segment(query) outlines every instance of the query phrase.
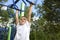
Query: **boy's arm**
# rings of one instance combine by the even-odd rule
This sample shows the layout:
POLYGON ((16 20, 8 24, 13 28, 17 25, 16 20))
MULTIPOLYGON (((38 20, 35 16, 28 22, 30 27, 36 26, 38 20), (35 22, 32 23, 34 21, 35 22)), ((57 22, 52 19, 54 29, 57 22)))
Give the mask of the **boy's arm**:
POLYGON ((18 16, 18 10, 16 10, 16 23, 17 25, 19 21, 18 16))
POLYGON ((28 20, 30 23, 31 19, 32 7, 34 5, 30 4, 28 16, 28 20))

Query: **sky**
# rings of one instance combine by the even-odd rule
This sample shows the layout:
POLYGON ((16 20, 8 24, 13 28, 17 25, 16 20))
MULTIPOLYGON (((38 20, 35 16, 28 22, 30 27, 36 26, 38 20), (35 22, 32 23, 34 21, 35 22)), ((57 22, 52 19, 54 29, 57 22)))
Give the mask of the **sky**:
MULTIPOLYGON (((5 3, 5 5, 9 5, 13 4, 13 0, 7 0, 9 1, 5 3)), ((23 0, 21 0, 15 5, 17 5, 19 9, 20 9, 22 1, 23 0)), ((38 0, 37 1, 36 5, 37 4, 38 4, 42 5, 43 1, 44 0, 38 0)), ((32 7, 32 11, 36 13, 35 6, 35 5, 32 7)), ((29 6, 29 3, 26 2, 26 0, 24 1, 28 4, 26 5, 29 6)), ((28 0, 34 2, 37 0, 35 0, 28 0)))
MULTIPOLYGON (((9 4, 7 5, 14 3, 12 1, 14 0, 7 0, 9 1, 5 4, 9 4)), ((37 1, 38 5, 40 3, 41 5, 43 0, 38 0, 37 1)), ((23 0, 20 0, 17 4, 19 5, 22 1, 23 0)), ((33 2, 37 0, 35 0, 29 0, 33 2)))
MULTIPOLYGON (((10 5, 13 4, 13 0, 8 0, 8 2, 5 3, 5 5, 10 5)), ((18 6, 19 10, 21 6, 22 0, 19 1, 16 5, 18 6)), ((44 0, 37 0, 37 3, 36 4, 40 4, 42 6, 42 4, 44 0)), ((36 10, 34 9, 35 5, 32 7, 32 11, 35 12, 36 15, 36 10)), ((35 16, 34 19, 36 19, 37 21, 38 17, 35 16)), ((26 2, 28 7, 29 6, 29 3, 26 2)), ((29 0, 31 1, 34 2, 34 0, 29 0)), ((35 0, 36 1, 36 0, 35 0)))
MULTIPOLYGON (((10 4, 13 4, 13 2, 12 2, 13 0, 8 0, 8 2, 5 3, 5 5, 10 5, 10 4)), ((22 0, 19 1, 16 5, 18 6, 19 10, 22 2, 22 0)), ((36 4, 39 4, 42 5, 43 0, 37 0, 37 3, 36 4)), ((29 3, 26 2, 28 7, 29 6, 29 3)), ((31 1, 34 2, 33 0, 30 0, 31 1)), ((34 6, 33 6, 33 10, 34 10, 34 6)), ((36 0, 35 0, 36 1, 36 0)))
MULTIPOLYGON (((8 5, 9 5, 13 4, 13 0, 7 0, 9 1, 3 4, 8 5)), ((15 5, 17 5, 20 10, 21 8, 21 6, 22 0, 21 0, 15 5)), ((37 4, 43 5, 42 4, 44 0, 38 0, 37 1, 36 5, 37 4)), ((35 12, 37 11, 34 9, 35 7, 35 4, 32 8, 32 11, 35 12)), ((26 0, 24 1, 28 4, 26 5, 29 6, 29 4, 30 3, 26 2, 26 0)), ((30 1, 34 2, 35 1, 37 0, 29 0, 30 1)))

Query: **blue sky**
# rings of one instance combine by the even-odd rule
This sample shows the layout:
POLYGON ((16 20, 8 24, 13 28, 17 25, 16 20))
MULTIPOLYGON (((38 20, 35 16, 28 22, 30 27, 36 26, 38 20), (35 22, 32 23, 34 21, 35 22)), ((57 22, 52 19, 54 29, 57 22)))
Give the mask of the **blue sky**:
MULTIPOLYGON (((5 3, 5 5, 9 5, 13 3, 12 1, 14 0, 7 0, 9 1, 5 3)), ((22 0, 21 0, 15 5, 17 5, 20 10, 20 6, 22 2, 22 0)), ((43 0, 37 0, 37 4, 43 5, 42 4, 43 0)), ((35 1, 31 0, 29 0, 33 2, 35 1)), ((34 7, 33 5, 33 9, 34 11, 34 7)), ((28 2, 27 5, 29 6, 28 2)))
MULTIPOLYGON (((37 13, 35 8, 34 10, 35 5, 32 7, 32 10, 35 14, 34 19, 38 18, 37 19, 39 18, 39 14, 37 17, 36 15, 39 13, 37 13)), ((7 0, 9 1, 5 3, 5 5, 9 5, 14 3, 12 1, 14 0, 7 0)), ((15 5, 17 5, 19 9, 20 9, 22 1, 23 0, 21 0, 15 5)), ((35 4, 40 4, 42 7, 42 4, 44 0, 37 0, 37 3, 35 4)), ((27 6, 29 6, 29 3, 27 3, 27 6)), ((32 1, 33 3, 33 0, 29 0, 32 1)))
MULTIPOLYGON (((13 0, 7 0, 9 1, 4 4, 7 5, 13 4, 13 0)), ((15 5, 17 5, 19 9, 20 9, 22 1, 23 0, 21 0, 15 5)), ((37 1, 36 5, 37 4, 38 4, 42 5, 43 1, 44 0, 38 0, 37 1)), ((35 5, 32 7, 32 11, 36 13, 36 10, 34 9, 35 5)), ((31 1, 33 2, 37 0, 30 0, 31 1)), ((27 6, 29 6, 29 3, 25 2, 27 3, 27 6)))
MULTIPOLYGON (((13 0, 8 0, 8 2, 6 4, 12 4, 13 2, 12 2, 13 0)), ((42 4, 42 2, 43 0, 37 0, 38 5, 39 3, 42 4)), ((23 1, 21 0, 17 4, 20 4, 23 1)), ((30 0, 30 1, 34 2, 33 0, 30 0)), ((35 0, 36 1, 36 0, 35 0)))

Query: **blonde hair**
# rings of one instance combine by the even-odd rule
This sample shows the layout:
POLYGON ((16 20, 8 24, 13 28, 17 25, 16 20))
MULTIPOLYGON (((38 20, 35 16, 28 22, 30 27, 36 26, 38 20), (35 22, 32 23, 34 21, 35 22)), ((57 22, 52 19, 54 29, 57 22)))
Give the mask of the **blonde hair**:
POLYGON ((24 17, 27 21, 27 17, 23 16, 18 19, 20 19, 24 17))

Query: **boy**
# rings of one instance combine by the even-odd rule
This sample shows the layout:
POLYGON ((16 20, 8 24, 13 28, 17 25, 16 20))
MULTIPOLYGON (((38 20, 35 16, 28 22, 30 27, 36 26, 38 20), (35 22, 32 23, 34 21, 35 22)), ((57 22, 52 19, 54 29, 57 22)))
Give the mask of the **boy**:
POLYGON ((17 27, 16 25, 17 30, 16 35, 14 39, 15 40, 29 40, 30 30, 30 18, 28 16, 29 20, 27 20, 27 18, 23 16, 19 19, 18 18, 18 9, 16 12, 16 23, 17 27))

